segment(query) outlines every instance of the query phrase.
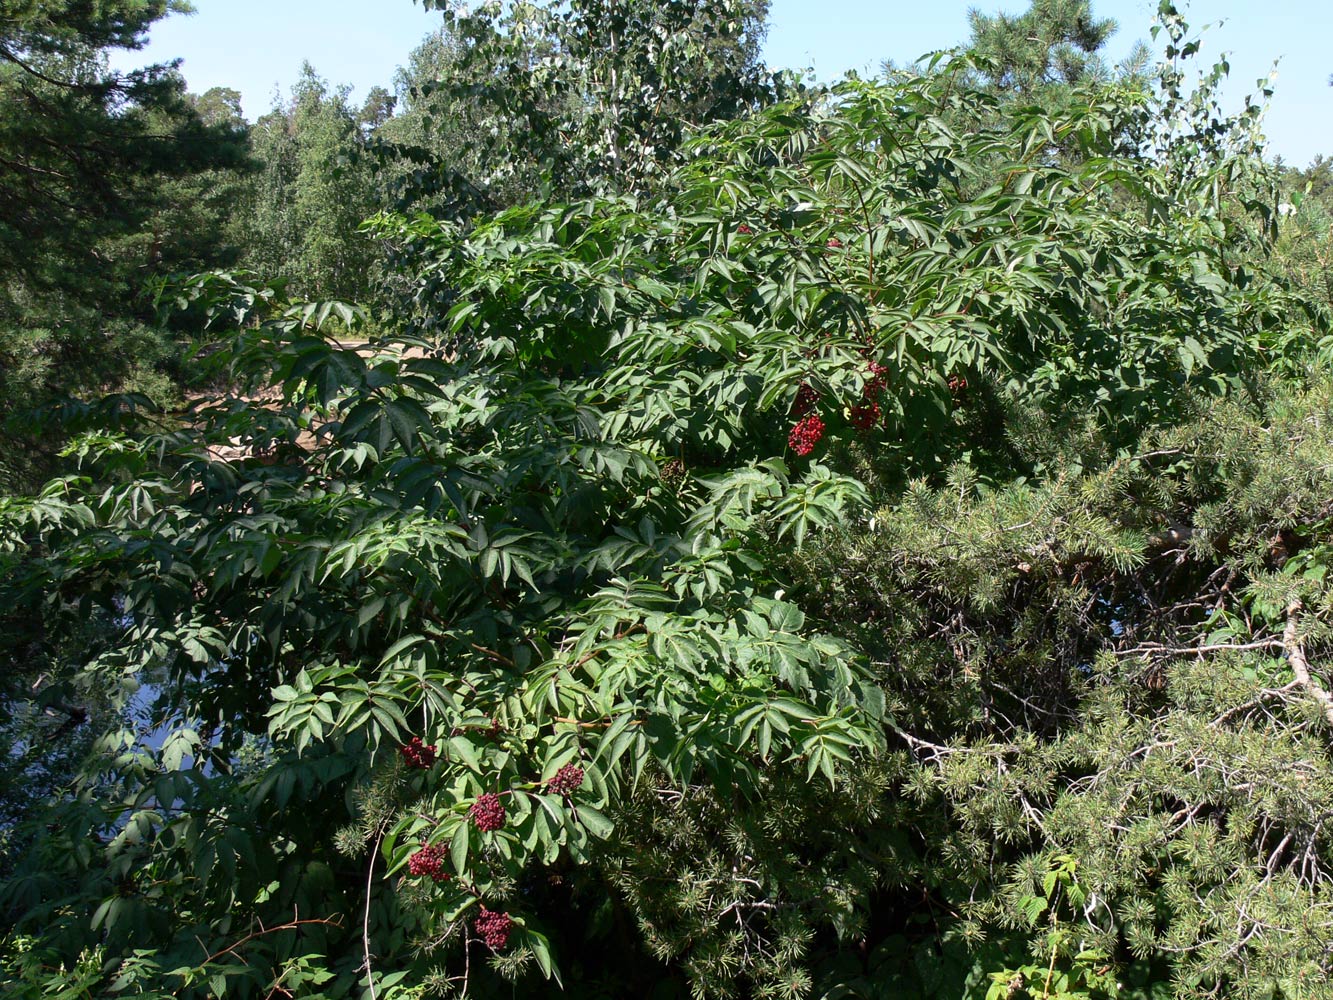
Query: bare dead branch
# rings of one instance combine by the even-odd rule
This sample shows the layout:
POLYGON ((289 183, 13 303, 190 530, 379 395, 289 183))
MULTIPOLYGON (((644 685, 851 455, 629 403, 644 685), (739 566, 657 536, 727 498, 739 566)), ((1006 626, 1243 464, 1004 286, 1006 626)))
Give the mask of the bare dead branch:
POLYGON ((1329 723, 1333 726, 1333 696, 1323 689, 1311 675, 1308 662, 1303 648, 1297 640, 1298 622, 1302 604, 1299 600, 1293 600, 1287 609, 1287 622, 1282 642, 1296 679, 1301 686, 1320 707, 1329 723))

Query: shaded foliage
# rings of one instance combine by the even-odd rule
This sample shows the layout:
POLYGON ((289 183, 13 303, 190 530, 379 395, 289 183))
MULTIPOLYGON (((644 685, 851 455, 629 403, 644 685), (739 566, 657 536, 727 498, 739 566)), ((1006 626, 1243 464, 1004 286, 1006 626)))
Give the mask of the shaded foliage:
POLYGON ((196 114, 173 67, 160 64, 123 75, 107 69, 107 48, 140 48, 149 25, 180 4, 161 2, 6 4, 0 28, 0 391, 0 483, 29 485, 52 465, 26 451, 54 447, 41 433, 12 423, 25 407, 126 387, 160 393, 167 383, 158 363, 170 353, 161 336, 137 323, 149 314, 139 297, 146 279, 177 269, 214 266, 225 261, 205 249, 218 221, 193 204, 190 225, 176 228, 173 217, 205 171, 240 165, 244 150, 241 132, 229 121, 205 122, 196 114))

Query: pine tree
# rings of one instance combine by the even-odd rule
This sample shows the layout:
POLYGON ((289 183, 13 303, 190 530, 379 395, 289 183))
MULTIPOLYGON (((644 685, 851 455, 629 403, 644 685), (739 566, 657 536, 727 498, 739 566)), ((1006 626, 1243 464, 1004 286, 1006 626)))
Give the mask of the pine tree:
POLYGON ((970 46, 985 63, 985 74, 992 86, 1030 100, 1044 89, 1057 86, 1068 87, 1087 80, 1104 79, 1109 73, 1098 53, 1119 27, 1113 19, 1098 19, 1093 15, 1091 0, 1033 0, 1028 10, 1018 15, 1005 14, 987 15, 974 8, 968 14, 972 34, 970 46))
MULTIPOLYGON (((110 389, 130 389, 163 399, 172 393, 164 367, 173 352, 161 335, 141 323, 153 312, 143 291, 149 280, 176 265, 194 267, 223 264, 225 255, 199 257, 182 244, 174 258, 160 230, 169 215, 182 207, 172 197, 188 197, 191 183, 207 171, 243 164, 244 135, 228 122, 207 124, 196 114, 173 67, 160 64, 129 73, 111 72, 106 59, 109 48, 141 48, 148 28, 170 10, 186 11, 187 5, 159 0, 119 0, 95 4, 57 0, 5 5, 0 22, 0 484, 33 485, 50 467, 59 445, 28 419, 19 427, 16 418, 37 408, 110 389)), ((221 242, 216 231, 195 231, 196 248, 221 242)))

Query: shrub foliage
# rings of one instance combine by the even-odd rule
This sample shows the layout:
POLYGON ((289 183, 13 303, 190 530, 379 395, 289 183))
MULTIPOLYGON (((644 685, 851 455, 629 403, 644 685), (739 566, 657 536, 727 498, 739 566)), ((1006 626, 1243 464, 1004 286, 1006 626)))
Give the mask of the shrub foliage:
MULTIPOLYGON (((224 359, 228 390, 199 404, 184 427, 135 410, 84 422, 68 453, 75 470, 32 497, 0 500, 0 600, 7 658, 45 656, 45 705, 108 704, 120 720, 99 733, 73 788, 7 827, 4 970, 21 995, 267 996, 586 995, 816 997, 1311 997, 1333 990, 1328 683, 1332 383, 1323 374, 1325 315, 1269 265, 1275 193, 1252 147, 1251 118, 1221 120, 1203 92, 1088 85, 1045 110, 974 89, 975 68, 960 58, 780 104, 697 135, 657 194, 526 205, 466 224, 384 214, 368 224, 401 264, 395 333, 353 350, 331 337, 364 319, 347 303, 296 304, 238 274, 184 281, 170 296, 240 323, 224 359)), ((1181 23, 1167 15, 1169 57, 1187 51, 1181 23)))

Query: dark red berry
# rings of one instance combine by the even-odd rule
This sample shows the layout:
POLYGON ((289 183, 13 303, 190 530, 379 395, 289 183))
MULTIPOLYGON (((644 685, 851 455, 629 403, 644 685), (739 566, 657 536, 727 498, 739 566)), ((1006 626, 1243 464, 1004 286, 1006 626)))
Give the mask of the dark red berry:
POLYGON ((400 748, 400 752, 407 766, 414 769, 428 769, 433 765, 436 759, 436 745, 424 745, 419 737, 413 736, 409 743, 400 748))
POLYGON ((498 795, 494 793, 485 793, 479 797, 470 810, 471 817, 478 830, 485 832, 489 832, 501 829, 505 825, 506 817, 506 811, 498 795))
POLYGON ((791 408, 791 414, 795 417, 799 418, 803 417, 812 411, 819 400, 819 393, 806 382, 802 382, 799 388, 791 408))
POLYGON ((858 430, 867 431, 874 427, 881 415, 881 409, 878 403, 872 400, 850 407, 850 421, 858 430))
POLYGON ((565 796, 570 795, 582 785, 584 780, 584 772, 582 768, 572 764, 567 764, 559 769, 555 775, 547 783, 547 793, 565 796))
POLYGON ((948 380, 948 387, 955 396, 959 396, 966 392, 967 386, 967 381, 965 377, 958 375, 953 375, 948 380))
POLYGON ((446 853, 443 848, 433 845, 425 845, 409 857, 408 868, 410 874, 414 876, 426 876, 438 883, 446 880, 450 877, 443 869, 443 861, 446 853))
POLYGON ((789 445, 797 455, 805 456, 811 453, 824 434, 825 426, 818 414, 812 413, 802 418, 792 429, 789 436, 789 445))
POLYGON ((737 233, 741 235, 749 235, 753 233, 752 227, 745 223, 741 223, 737 228, 737 233))
POLYGON ((868 360, 866 367, 866 380, 863 386, 862 397, 859 403, 851 407, 849 413, 850 421, 858 430, 868 431, 879 421, 882 411, 877 399, 886 389, 886 379, 887 367, 873 360, 868 360))
POLYGON ((507 945, 513 926, 512 918, 506 913, 489 911, 485 906, 481 906, 479 915, 474 921, 474 927, 476 931, 482 938, 488 947, 497 952, 503 950, 507 945))

